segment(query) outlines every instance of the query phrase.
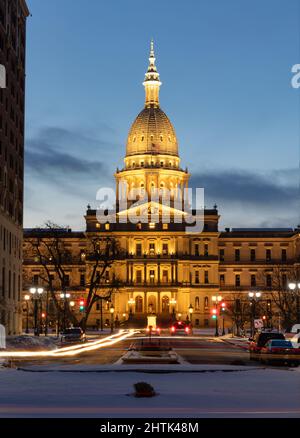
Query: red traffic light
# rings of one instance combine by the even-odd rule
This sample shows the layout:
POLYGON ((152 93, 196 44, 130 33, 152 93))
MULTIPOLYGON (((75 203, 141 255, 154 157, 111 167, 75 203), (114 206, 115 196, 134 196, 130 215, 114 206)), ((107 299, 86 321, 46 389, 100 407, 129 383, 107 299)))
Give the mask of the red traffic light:
POLYGON ((212 315, 217 315, 217 313, 218 313, 216 308, 213 308, 211 311, 212 315))
POLYGON ((222 309, 225 309, 226 308, 226 304, 227 303, 223 302, 221 304, 222 309))

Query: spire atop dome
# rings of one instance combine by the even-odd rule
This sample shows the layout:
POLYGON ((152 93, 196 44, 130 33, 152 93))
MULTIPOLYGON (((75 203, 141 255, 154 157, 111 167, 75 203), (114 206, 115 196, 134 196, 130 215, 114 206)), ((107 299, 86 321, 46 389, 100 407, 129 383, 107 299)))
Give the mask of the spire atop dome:
POLYGON ((156 67, 155 62, 156 60, 154 50, 154 42, 152 38, 151 40, 150 49, 149 66, 145 76, 145 80, 143 84, 145 88, 146 97, 145 104, 146 107, 159 107, 159 92, 161 84, 159 74, 156 67))

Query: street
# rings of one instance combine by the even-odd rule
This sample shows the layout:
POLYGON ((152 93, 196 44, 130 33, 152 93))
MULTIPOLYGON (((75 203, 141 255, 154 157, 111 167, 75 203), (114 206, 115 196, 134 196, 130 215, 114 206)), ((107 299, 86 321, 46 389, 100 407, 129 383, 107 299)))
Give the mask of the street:
MULTIPOLYGON (((243 364, 248 366, 259 365, 258 363, 249 360, 249 353, 243 349, 217 338, 206 336, 195 336, 191 337, 179 336, 174 337, 162 334, 159 339, 168 341, 176 353, 180 355, 183 360, 191 364, 221 364, 226 365, 243 364)), ((89 352, 83 353, 75 357, 47 358, 47 359, 13 360, 17 367, 27 367, 33 365, 82 365, 106 365, 116 363, 130 346, 134 339, 139 339, 143 336, 140 334, 137 338, 133 337, 120 342, 116 345, 89 352)))

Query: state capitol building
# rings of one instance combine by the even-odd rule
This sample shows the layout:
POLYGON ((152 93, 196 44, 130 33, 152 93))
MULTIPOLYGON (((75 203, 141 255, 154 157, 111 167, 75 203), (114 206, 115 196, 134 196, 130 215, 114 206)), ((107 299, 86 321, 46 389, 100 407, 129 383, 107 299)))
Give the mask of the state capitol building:
MULTIPOLYGON (((243 300, 247 300, 250 291, 260 291, 265 300, 274 286, 274 273, 279 265, 283 272, 298 265, 300 253, 300 235, 298 229, 228 229, 220 232, 218 225, 220 216, 217 207, 204 210, 203 232, 188 232, 183 209, 178 207, 177 196, 184 202, 184 191, 188 186, 190 175, 181 165, 178 143, 174 127, 160 105, 159 94, 161 83, 155 62, 154 47, 152 42, 148 69, 144 80, 145 94, 145 105, 132 124, 128 135, 123 169, 116 171, 115 177, 118 197, 120 184, 125 181, 128 189, 137 188, 149 198, 135 208, 157 213, 159 220, 133 223, 127 219, 128 209, 123 210, 116 201, 117 221, 100 223, 97 218, 97 211, 88 206, 85 217, 87 230, 80 232, 65 230, 61 232, 61 238, 74 256, 73 262, 66 266, 68 291, 74 303, 74 312, 79 312, 78 300, 85 298, 88 263, 84 256, 89 241, 93 236, 114 238, 123 250, 123 257, 116 258, 106 273, 106 279, 119 278, 120 286, 101 310, 99 303, 95 303, 89 318, 88 326, 100 326, 100 310, 105 322, 110 320, 110 305, 114 305, 114 317, 120 322, 130 318, 144 326, 147 314, 154 313, 162 324, 174 316, 184 319, 192 315, 193 325, 201 328, 215 326, 210 313, 218 297, 230 304, 241 307, 243 300), (170 206, 165 207, 161 201, 152 202, 150 198, 154 188, 171 193, 170 206), (161 218, 166 208, 170 215, 170 223, 164 223, 161 218)), ((36 260, 24 256, 23 297, 31 285, 43 286, 42 268, 36 260)), ((32 236, 47 236, 46 230, 25 230, 24 247, 32 236)), ((232 327, 231 317, 228 313, 225 317, 225 327, 232 327)), ((276 308, 271 315, 276 318, 276 308)))

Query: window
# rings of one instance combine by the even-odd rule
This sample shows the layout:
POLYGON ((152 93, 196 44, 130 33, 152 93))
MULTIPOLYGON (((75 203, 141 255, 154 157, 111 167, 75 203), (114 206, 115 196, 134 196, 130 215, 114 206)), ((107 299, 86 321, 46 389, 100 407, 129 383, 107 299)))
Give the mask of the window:
POLYGON ((240 275, 236 275, 235 278, 235 285, 236 287, 240 287, 240 275))
POLYGON ((168 224, 163 224, 163 230, 168 230, 169 226, 168 224))
POLYGON ((256 287, 256 275, 252 274, 251 277, 251 287, 256 287))
POLYGON ((163 270, 162 275, 163 284, 164 283, 168 283, 168 270, 163 270))
POLYGON ((165 242, 162 246, 162 254, 164 255, 168 255, 168 244, 166 243, 165 242))
POLYGON ((287 251, 286 249, 282 249, 281 254, 281 260, 282 262, 286 262, 287 260, 287 251))
POLYGON ((209 284, 209 272, 208 271, 204 271, 204 282, 205 284, 209 284))
POLYGON ((270 288, 272 287, 272 278, 271 274, 267 274, 266 279, 266 286, 270 288))
POLYGON ((149 253, 150 255, 154 255, 155 253, 155 243, 150 243, 149 246, 149 253))
POLYGON ((221 287, 225 285, 225 274, 221 274, 220 277, 220 285, 221 287))
POLYGON ((136 254, 137 256, 141 256, 142 254, 142 245, 141 243, 137 243, 136 246, 136 254))
POLYGON ((204 308, 206 311, 209 307, 209 297, 207 296, 205 296, 204 301, 204 308))
POLYGON ((251 262, 257 261, 256 260, 256 251, 255 249, 251 249, 250 252, 250 258, 251 262))
POLYGON ((195 310, 198 311, 199 311, 200 307, 200 298, 197 296, 195 299, 195 310))
POLYGON ((107 223, 105 225, 105 230, 109 231, 110 229, 110 225, 111 224, 107 223))
POLYGON ((39 275, 34 275, 33 278, 33 285, 38 286, 39 284, 39 275))
POLYGON ((204 255, 206 258, 209 254, 209 248, 208 244, 205 244, 204 247, 204 255))
POLYGON ((220 261, 221 261, 223 262, 225 258, 225 251, 224 249, 220 249, 219 253, 219 257, 220 261))
POLYGON ((142 270, 137 270, 136 273, 136 282, 137 284, 141 284, 142 282, 142 270))
POLYGON ((82 274, 80 276, 80 286, 85 286, 85 276, 86 275, 82 274))
POLYGON ((67 287, 71 286, 70 285, 70 278, 68 274, 64 276, 64 285, 67 287))
POLYGON ((200 255, 199 250, 199 244, 195 244, 195 256, 199 256, 200 255))
POLYGON ((272 258, 271 249, 267 249, 266 252, 266 261, 269 262, 270 262, 272 258))
POLYGON ((235 249, 235 260, 236 262, 240 261, 240 249, 235 249))
POLYGON ((138 313, 142 313, 143 311, 143 298, 141 296, 137 296, 135 299, 135 312, 138 313))
POLYGON ((155 280, 155 272, 154 270, 150 270, 149 275, 150 279, 150 283, 153 284, 155 280))
POLYGON ((155 223, 149 223, 149 229, 155 229, 155 223))
POLYGON ((282 286, 284 289, 287 285, 287 276, 286 274, 282 274, 282 286))
POLYGON ((195 284, 200 284, 200 272, 199 271, 195 271, 195 284))

